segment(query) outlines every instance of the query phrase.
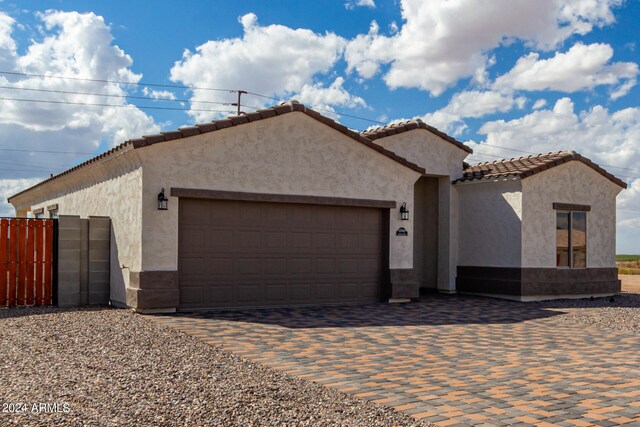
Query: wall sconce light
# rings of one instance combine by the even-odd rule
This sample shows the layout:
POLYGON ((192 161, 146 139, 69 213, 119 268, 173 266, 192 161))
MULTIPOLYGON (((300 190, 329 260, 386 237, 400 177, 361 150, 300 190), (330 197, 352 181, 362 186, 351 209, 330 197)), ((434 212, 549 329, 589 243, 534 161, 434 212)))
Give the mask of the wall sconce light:
POLYGON ((404 202, 400 208, 400 214, 401 220, 409 220, 409 211, 406 205, 406 202, 404 202))
POLYGON ((165 195, 165 190, 163 187, 158 195, 158 210, 167 210, 168 208, 168 199, 165 195))

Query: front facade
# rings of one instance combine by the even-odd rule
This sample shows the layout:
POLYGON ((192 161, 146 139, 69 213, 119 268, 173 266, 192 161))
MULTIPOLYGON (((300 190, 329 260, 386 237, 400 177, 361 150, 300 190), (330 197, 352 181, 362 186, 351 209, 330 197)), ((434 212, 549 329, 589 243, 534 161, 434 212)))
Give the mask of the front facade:
MULTIPOLYGON (((461 282, 461 268, 488 267, 525 269, 547 268, 555 258, 555 219, 539 209, 539 204, 566 203, 589 205, 588 221, 587 270, 615 268, 615 196, 622 187, 578 161, 523 179, 502 182, 466 181, 463 163, 471 149, 417 120, 358 134, 294 101, 254 113, 133 140, 10 198, 19 217, 55 206, 58 215, 105 216, 111 217, 111 303, 148 311, 161 310, 350 303, 419 298, 421 289, 451 293, 463 290, 477 293, 506 294, 490 284, 479 290, 461 282), (507 228, 493 226, 492 236, 501 246, 479 255, 469 248, 492 231, 492 220, 508 219, 507 228), (490 226, 476 229, 469 213, 483 204, 488 208, 479 214, 490 226), (158 210, 158 194, 163 188, 168 199, 168 210, 158 210), (592 194, 585 196, 580 183, 590 186, 592 194), (560 190, 578 176, 565 195, 560 190), (406 220, 400 212, 403 205, 409 212, 406 220), (551 226, 547 234, 538 230, 551 226)), ((613 281, 605 293, 615 292, 613 281)))

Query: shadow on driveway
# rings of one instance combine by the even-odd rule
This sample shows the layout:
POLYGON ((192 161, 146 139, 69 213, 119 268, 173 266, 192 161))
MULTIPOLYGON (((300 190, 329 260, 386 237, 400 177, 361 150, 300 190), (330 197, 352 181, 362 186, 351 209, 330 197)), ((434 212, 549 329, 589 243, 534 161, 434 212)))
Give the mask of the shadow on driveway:
POLYGON ((392 326, 452 325, 475 324, 508 324, 553 317, 564 313, 562 311, 550 310, 543 306, 532 304, 478 297, 430 295, 423 298, 417 303, 350 305, 338 305, 310 307, 221 310, 182 312, 169 315, 177 318, 213 319, 236 322, 272 325, 288 328, 345 328, 392 326))

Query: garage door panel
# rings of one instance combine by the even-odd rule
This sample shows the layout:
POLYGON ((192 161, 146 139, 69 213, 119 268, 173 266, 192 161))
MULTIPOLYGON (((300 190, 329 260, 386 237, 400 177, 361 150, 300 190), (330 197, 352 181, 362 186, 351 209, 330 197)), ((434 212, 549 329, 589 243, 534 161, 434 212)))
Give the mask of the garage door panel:
POLYGON ((233 270, 234 274, 240 277, 250 275, 258 275, 262 272, 261 265, 261 259, 257 257, 252 258, 235 258, 233 262, 234 266, 233 270))
POLYGON ((332 232, 318 232, 313 235, 314 242, 313 240, 313 249, 334 249, 336 246, 336 234, 332 232))
POLYGON ((206 266, 205 258, 201 256, 202 257, 189 257, 185 256, 180 258, 179 263, 179 268, 181 272, 181 278, 189 279, 191 277, 198 277, 202 275, 206 270, 205 266, 206 266))
POLYGON ((315 272, 320 275, 333 274, 337 274, 336 265, 336 260, 333 258, 327 258, 325 259, 321 258, 316 260, 316 265, 315 272))
POLYGON ((207 275, 211 277, 228 276, 232 276, 234 271, 234 259, 230 257, 210 257, 208 259, 207 268, 203 270, 205 270, 207 275))
POLYGON ((312 246, 313 238, 313 234, 310 232, 292 232, 291 235, 291 244, 292 248, 297 249, 310 249, 312 246))
POLYGON ((274 303, 279 303, 286 302, 287 298, 287 285, 268 284, 263 286, 264 296, 267 301, 274 303))
POLYGON ((287 249, 287 231, 267 231, 263 234, 265 234, 265 244, 266 248, 273 250, 274 249, 287 249))
POLYGON ((242 251, 249 250, 261 251, 262 247, 262 233, 258 230, 239 230, 237 238, 237 245, 242 251))
POLYGON ((253 284, 249 285, 234 285, 232 288, 233 300, 238 302, 242 304, 253 304, 258 305, 263 299, 261 292, 261 286, 257 284, 253 284))
POLYGON ((185 227, 180 235, 180 244, 188 248, 188 252, 196 252, 196 253, 202 249, 204 245, 206 232, 204 227, 196 227, 192 226, 190 227, 185 227))
MULTIPOLYGON (((253 204, 245 203, 242 208, 238 210, 239 214, 237 217, 239 224, 255 224, 261 222, 262 217, 264 209, 258 204, 253 204)), ((233 202, 237 204, 239 202, 233 202)))
POLYGON ((196 304, 204 300, 205 300, 204 287, 201 282, 192 284, 190 283, 186 283, 180 287, 180 300, 182 304, 196 304), (189 286, 193 284, 195 286, 189 286))
POLYGON ((313 285, 309 284, 298 283, 294 283, 289 286, 289 293, 291 302, 299 302, 310 301, 312 298, 311 290, 313 285))
MULTIPOLYGON (((212 247, 229 248, 233 247, 234 243, 234 235, 233 231, 226 229, 208 229, 207 232, 200 231, 202 235, 206 235, 208 239, 207 244, 212 247)), ((207 250, 204 247, 203 250, 207 250)))
POLYGON ((339 260, 338 265, 338 273, 343 274, 358 274, 358 259, 350 259, 344 258, 339 260))
POLYGON ((345 299, 356 299, 361 293, 360 289, 361 285, 358 283, 341 283, 338 288, 339 296, 345 299))
POLYGON ((227 306, 233 303, 233 285, 217 285, 215 286, 206 286, 206 296, 205 301, 207 301, 213 306, 227 306))
POLYGON ((382 211, 377 209, 296 204, 180 199, 179 262, 180 308, 233 307, 352 302, 370 302, 379 297, 382 277, 382 211))
POLYGON ((314 297, 321 301, 324 300, 326 301, 331 300, 336 300, 336 285, 332 283, 326 283, 324 284, 320 283, 312 287, 313 291, 314 297))
POLYGON ((265 275, 283 275, 287 273, 287 258, 268 258, 263 261, 263 270, 265 275))
POLYGON ((293 258, 289 260, 289 266, 290 266, 289 270, 292 275, 308 275, 313 273, 313 262, 312 258, 293 258))
POLYGON ((359 237, 357 233, 344 233, 337 236, 337 248, 340 250, 353 251, 358 249, 359 245, 359 237))

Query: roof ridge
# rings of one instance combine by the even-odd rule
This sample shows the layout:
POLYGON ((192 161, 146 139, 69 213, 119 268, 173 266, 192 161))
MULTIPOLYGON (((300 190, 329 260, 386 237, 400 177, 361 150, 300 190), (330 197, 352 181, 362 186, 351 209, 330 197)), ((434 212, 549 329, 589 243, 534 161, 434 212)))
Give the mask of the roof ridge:
POLYGON ((427 124, 419 118, 415 118, 404 121, 401 121, 383 126, 380 126, 360 132, 360 134, 371 140, 379 139, 391 136, 400 133, 416 129, 423 129, 428 131, 453 144, 459 148, 469 153, 473 153, 472 149, 464 144, 460 141, 441 131, 434 127, 427 124))
POLYGON ((424 174, 426 170, 416 164, 375 143, 358 132, 350 129, 344 125, 308 107, 296 100, 292 99, 271 107, 263 108, 253 112, 236 115, 231 115, 226 118, 217 119, 212 121, 183 127, 173 130, 146 135, 136 138, 129 139, 106 152, 102 153, 58 174, 52 176, 8 198, 8 201, 24 193, 98 161, 129 148, 138 149, 162 142, 166 142, 220 130, 297 111, 302 112, 311 117, 354 139, 366 146, 417 172, 424 174))

